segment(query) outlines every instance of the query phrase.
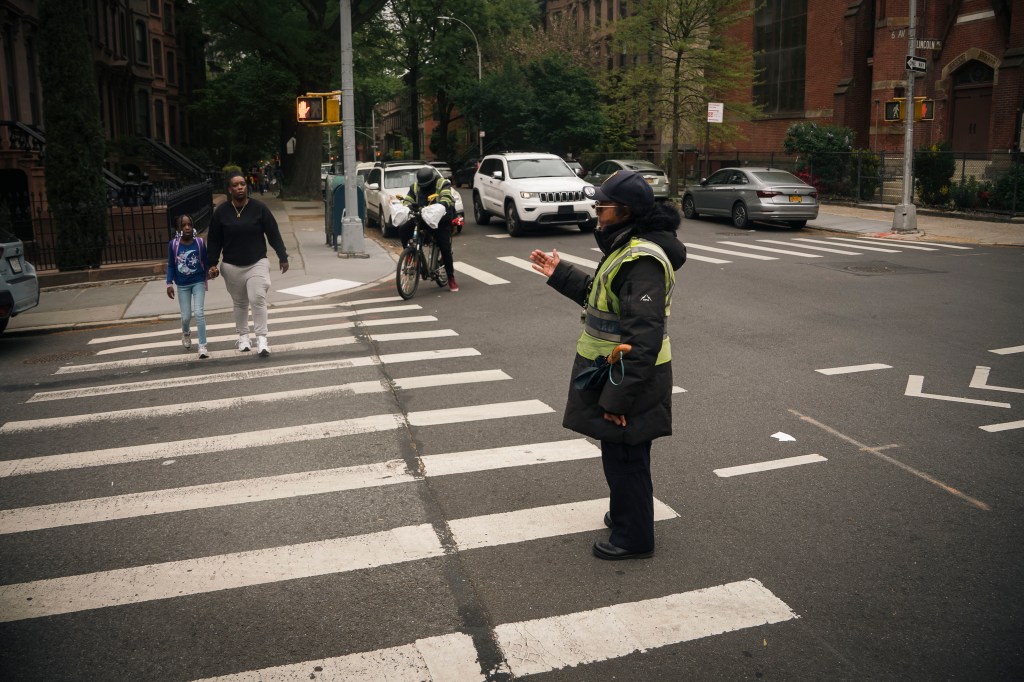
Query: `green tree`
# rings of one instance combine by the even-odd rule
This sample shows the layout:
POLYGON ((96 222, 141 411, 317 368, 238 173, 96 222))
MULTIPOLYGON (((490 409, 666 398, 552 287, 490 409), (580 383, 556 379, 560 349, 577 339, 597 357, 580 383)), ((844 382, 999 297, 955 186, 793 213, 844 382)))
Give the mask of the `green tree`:
POLYGON ((668 171, 671 187, 676 188, 678 152, 685 136, 693 141, 706 126, 706 106, 709 101, 724 101, 728 119, 725 125, 712 126, 715 136, 721 138, 735 134, 736 128, 728 122, 748 118, 757 110, 743 94, 750 91, 741 87, 754 81, 753 55, 746 45, 730 36, 729 29, 738 22, 752 15, 754 3, 744 0, 646 0, 634 5, 636 13, 613 24, 616 50, 628 62, 621 70, 620 77, 609 81, 608 96, 620 113, 615 118, 634 121, 638 128, 648 122, 655 127, 670 130, 670 153, 668 171))
POLYGON ((523 64, 512 56, 505 62, 502 69, 486 76, 479 103, 488 112, 492 131, 489 135, 489 143, 506 149, 530 149, 562 154, 586 149, 601 138, 606 121, 600 102, 600 94, 597 84, 582 67, 573 65, 565 55, 551 52, 523 64))
MULTIPOLYGON (((259 60, 277 73, 290 74, 295 89, 285 101, 283 95, 275 116, 269 117, 278 123, 277 147, 282 159, 286 181, 285 191, 288 196, 307 198, 320 196, 319 165, 321 161, 323 132, 321 127, 296 124, 293 97, 306 92, 324 92, 336 89, 340 83, 340 41, 339 4, 336 0, 249 0, 242 6, 235 0, 197 0, 203 15, 203 23, 211 36, 211 49, 222 58, 224 67, 230 71, 251 59, 259 60), (286 156, 284 147, 287 140, 294 136, 296 141, 295 154, 286 156)), ((379 13, 387 0, 352 0, 353 32, 369 18, 379 13)), ((240 136, 261 125, 260 116, 267 117, 261 107, 254 111, 238 111, 231 114, 249 118, 248 123, 237 123, 243 127, 240 136)), ((211 80, 207 92, 221 89, 220 78, 211 80)), ((265 85, 252 94, 268 96, 265 85)))
POLYGON ((105 137, 101 122, 98 92, 93 73, 91 47, 83 4, 78 0, 42 0, 39 13, 39 74, 44 104, 44 124, 47 136, 45 174, 47 197, 58 240, 56 259, 59 270, 72 270, 99 266, 107 237, 106 193, 102 174, 105 151, 105 137))

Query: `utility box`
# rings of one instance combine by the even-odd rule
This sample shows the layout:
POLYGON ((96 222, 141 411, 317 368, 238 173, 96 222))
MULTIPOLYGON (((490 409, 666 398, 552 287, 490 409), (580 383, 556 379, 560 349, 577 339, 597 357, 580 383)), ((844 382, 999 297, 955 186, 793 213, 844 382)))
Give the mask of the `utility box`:
MULTIPOLYGON (((326 244, 336 249, 341 235, 343 215, 345 211, 345 175, 328 175, 325 202, 325 230, 326 244)), ((365 220, 365 198, 362 186, 357 184, 356 192, 358 217, 362 224, 365 220)))

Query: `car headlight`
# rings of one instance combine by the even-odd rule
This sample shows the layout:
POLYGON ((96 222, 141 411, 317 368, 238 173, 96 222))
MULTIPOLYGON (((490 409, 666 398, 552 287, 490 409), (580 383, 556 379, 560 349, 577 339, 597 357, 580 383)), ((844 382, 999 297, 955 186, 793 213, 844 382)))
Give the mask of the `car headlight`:
POLYGON ((527 199, 537 198, 538 193, 534 192, 523 191, 519 193, 522 199, 527 199))

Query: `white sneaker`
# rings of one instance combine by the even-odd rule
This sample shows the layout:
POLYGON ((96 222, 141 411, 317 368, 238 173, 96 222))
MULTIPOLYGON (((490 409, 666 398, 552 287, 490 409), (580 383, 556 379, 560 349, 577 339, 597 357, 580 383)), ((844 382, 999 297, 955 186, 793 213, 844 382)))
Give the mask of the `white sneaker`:
POLYGON ((237 347, 240 352, 248 352, 251 350, 251 346, 249 338, 247 334, 240 334, 237 344, 237 347))
POLYGON ((187 351, 191 349, 192 345, 192 341, 191 339, 190 332, 183 332, 181 341, 182 341, 183 348, 187 351))
POLYGON ((257 342, 258 354, 262 357, 269 357, 270 353, 271 353, 268 341, 265 336, 257 336, 257 342))
POLYGON ((209 358, 209 355, 206 344, 200 344, 198 348, 198 358, 203 359, 209 358))

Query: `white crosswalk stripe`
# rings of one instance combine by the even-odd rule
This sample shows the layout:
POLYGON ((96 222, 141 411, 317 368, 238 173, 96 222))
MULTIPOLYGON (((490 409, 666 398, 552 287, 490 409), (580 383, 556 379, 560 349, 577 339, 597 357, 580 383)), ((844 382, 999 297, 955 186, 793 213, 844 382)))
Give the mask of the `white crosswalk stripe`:
POLYGON ((722 244, 763 251, 810 258, 819 258, 823 256, 817 254, 813 254, 769 247, 764 247, 755 245, 729 241, 721 241, 718 243, 722 244))
POLYGON ((695 249, 746 258, 761 260, 778 260, 776 257, 759 254, 754 254, 724 249, 717 247, 705 246, 689 242, 685 242, 686 249, 695 249))
MULTIPOLYGON (((862 239, 858 239, 837 237, 828 237, 829 240, 834 242, 839 241, 849 243, 857 244, 857 248, 863 250, 887 253, 900 253, 899 249, 887 248, 881 248, 877 246, 868 246, 862 239)), ((805 241, 802 238, 801 241, 805 241)))
MULTIPOLYGON (((335 310, 334 312, 291 316, 275 318, 274 324, 293 324, 299 322, 303 322, 338 318, 370 313, 391 312, 399 312, 423 309, 419 305, 413 304, 383 307, 354 310, 335 310)), ((177 329, 165 329, 157 331, 115 336, 95 338, 88 341, 90 345, 156 337, 171 336, 180 337, 181 331, 177 329)), ((236 328, 233 322, 230 323, 207 324, 207 331, 236 328)), ((175 343, 179 342, 175 338, 175 343)))
MULTIPOLYGON (((0 623, 185 596, 358 570, 440 556, 445 552, 432 524, 422 524, 362 535, 213 556, 0 586, 0 623)), ((459 551, 465 551, 601 529, 608 499, 596 499, 489 515, 452 520, 448 523, 459 551)), ((655 521, 676 518, 678 514, 655 498, 655 521)))
MULTIPOLYGON (((336 324, 284 329, 274 329, 273 338, 346 330, 357 326, 356 322, 344 322, 336 324)), ((176 348, 180 346, 180 340, 171 340, 108 348, 98 351, 96 355, 101 355, 166 348, 176 348)), ((415 324, 438 321, 436 317, 430 316, 413 316, 415 317, 392 318, 363 321, 357 324, 364 326, 381 326, 407 324, 415 324)), ((233 334, 207 338, 209 344, 229 342, 234 342, 238 339, 238 334, 233 334)))
POLYGON ((508 284, 510 281, 502 278, 461 261, 455 261, 454 266, 460 278, 464 275, 488 285, 493 285, 508 284))
MULTIPOLYGON (((797 244, 799 248, 838 254, 845 255, 861 255, 859 252, 825 247, 800 244, 797 244)), ((782 245, 789 245, 792 243, 787 241, 777 240, 762 239, 758 242, 766 243, 770 243, 782 245)))

